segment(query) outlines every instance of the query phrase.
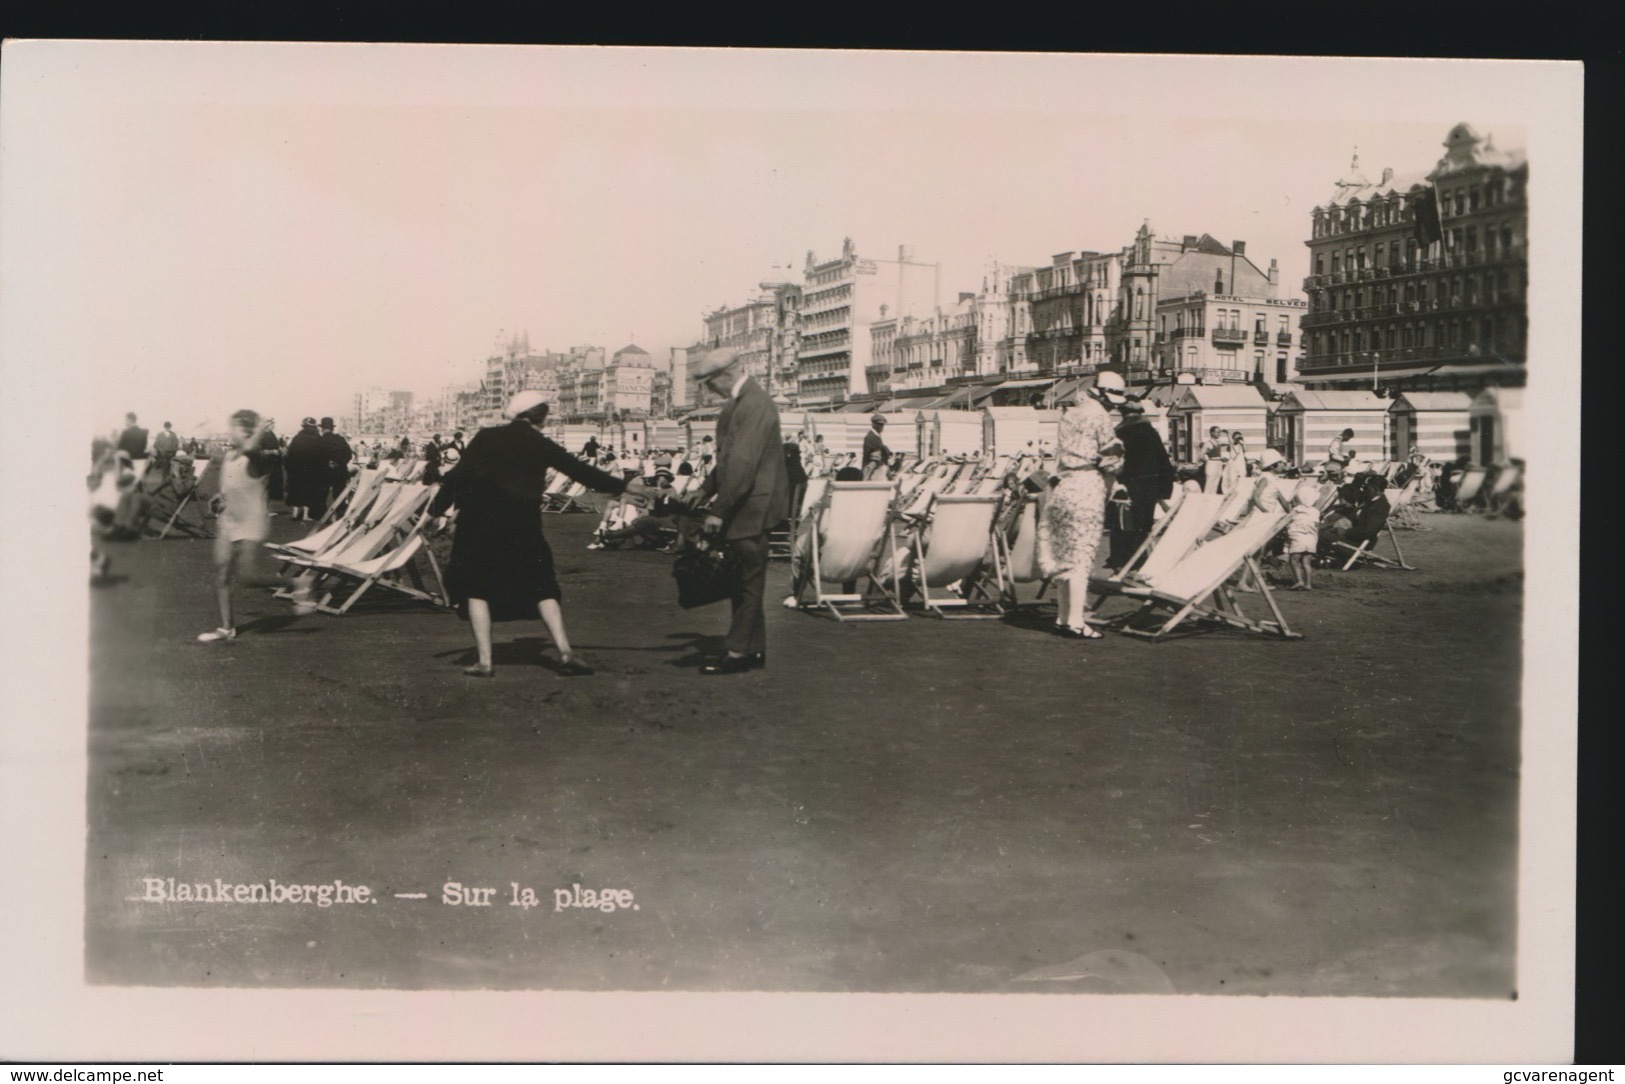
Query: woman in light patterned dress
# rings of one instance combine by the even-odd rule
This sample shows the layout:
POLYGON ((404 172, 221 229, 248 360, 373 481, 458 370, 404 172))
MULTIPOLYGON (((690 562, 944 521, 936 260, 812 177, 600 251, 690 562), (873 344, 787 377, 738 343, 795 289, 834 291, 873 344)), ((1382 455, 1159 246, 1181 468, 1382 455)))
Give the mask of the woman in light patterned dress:
POLYGON ((1099 638, 1101 634, 1085 622, 1089 580, 1103 532, 1105 507, 1117 469, 1121 468, 1123 448, 1107 406, 1124 402, 1124 382, 1119 374, 1104 371, 1096 377, 1095 385, 1080 402, 1065 409, 1058 426, 1056 468, 1060 480, 1048 496, 1037 532, 1037 555, 1041 574, 1057 585, 1057 633, 1071 638, 1099 638))

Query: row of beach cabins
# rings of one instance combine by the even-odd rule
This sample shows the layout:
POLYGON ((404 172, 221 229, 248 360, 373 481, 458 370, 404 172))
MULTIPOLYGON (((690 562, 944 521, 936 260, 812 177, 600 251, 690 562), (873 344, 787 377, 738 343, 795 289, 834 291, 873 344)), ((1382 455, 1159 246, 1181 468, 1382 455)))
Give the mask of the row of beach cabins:
MULTIPOLYGON (((1289 390, 1272 401, 1251 384, 1158 386, 1142 403, 1177 463, 1196 463, 1210 428, 1242 434, 1250 449, 1276 448, 1293 464, 1311 466, 1322 462, 1329 443, 1347 429, 1359 459, 1400 461, 1417 450, 1435 462, 1455 462, 1465 457, 1472 466, 1497 467, 1523 457, 1520 438, 1523 389, 1490 387, 1475 395, 1460 391, 1404 392, 1390 399, 1368 391, 1289 390)), ((849 404, 828 412, 781 410, 780 423, 786 440, 819 436, 832 454, 857 453, 876 413, 887 418, 885 438, 890 449, 920 459, 942 456, 1013 455, 1054 446, 1061 410, 1035 406, 978 406, 973 402, 943 407, 941 398, 918 397, 849 404)), ((712 407, 676 420, 642 420, 600 425, 556 425, 549 434, 570 450, 578 453, 590 438, 632 456, 647 450, 693 450, 715 433, 718 410, 712 407)), ((1086 376, 1048 396, 1049 403, 1065 402, 1093 381, 1086 376)))

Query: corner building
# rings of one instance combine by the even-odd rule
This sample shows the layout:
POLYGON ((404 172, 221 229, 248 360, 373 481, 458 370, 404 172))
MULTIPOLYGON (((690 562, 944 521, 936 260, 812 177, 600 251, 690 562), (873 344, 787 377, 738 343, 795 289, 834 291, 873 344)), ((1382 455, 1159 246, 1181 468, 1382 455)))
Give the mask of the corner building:
POLYGON ((1357 155, 1328 202, 1312 210, 1311 273, 1304 282, 1310 308, 1302 320, 1305 355, 1300 367, 1300 381, 1313 387, 1475 391, 1487 385, 1521 386, 1526 380, 1527 296, 1527 160, 1522 150, 1501 150, 1467 123, 1452 127, 1444 143, 1445 153, 1429 173, 1396 178, 1390 168, 1374 183, 1360 171, 1357 155))

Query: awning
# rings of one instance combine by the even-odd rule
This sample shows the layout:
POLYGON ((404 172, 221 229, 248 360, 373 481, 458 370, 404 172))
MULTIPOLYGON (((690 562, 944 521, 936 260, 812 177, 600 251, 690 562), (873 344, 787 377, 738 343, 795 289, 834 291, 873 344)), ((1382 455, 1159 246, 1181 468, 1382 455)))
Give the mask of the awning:
MULTIPOLYGON (((1448 363, 1409 366, 1402 368, 1383 368, 1376 371, 1377 382, 1428 376, 1441 377, 1482 375, 1494 373, 1523 372, 1523 366, 1499 362, 1448 363)), ((1371 381, 1373 374, 1371 370, 1351 367, 1339 371, 1320 374, 1299 374, 1297 381, 1305 385, 1334 382, 1371 381)))
POLYGON ((1000 390, 1026 388, 1031 387, 1033 388, 1047 386, 1055 383, 1058 378, 1047 378, 1043 379, 1028 379, 1007 381, 995 386, 992 390, 1000 390))

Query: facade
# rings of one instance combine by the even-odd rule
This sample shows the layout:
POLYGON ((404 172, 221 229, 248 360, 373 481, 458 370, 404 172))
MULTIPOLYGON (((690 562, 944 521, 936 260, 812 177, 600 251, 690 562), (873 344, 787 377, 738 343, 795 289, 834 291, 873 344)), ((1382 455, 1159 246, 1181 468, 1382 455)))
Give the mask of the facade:
MULTIPOLYGON (((1035 270, 1029 267, 1012 266, 990 261, 983 278, 976 305, 975 370, 977 375, 985 376, 1008 372, 1018 367, 1018 350, 1014 330, 1017 318, 1013 284, 1016 277, 1035 270)), ((1025 362, 1025 339, 1021 339, 1019 349, 1020 365, 1025 362)), ((1030 313, 1030 309, 1024 306, 1023 313, 1030 313)))
POLYGON ((874 333, 884 331, 886 325, 892 325, 891 341, 885 344, 890 370, 879 388, 871 380, 871 391, 908 391, 941 386, 954 377, 976 376, 978 315, 976 294, 961 293, 955 306, 923 318, 904 316, 901 321, 887 320, 871 326, 878 364, 883 339, 874 333))
POLYGON ((1396 180, 1390 168, 1374 184, 1360 172, 1357 156, 1331 198, 1311 212, 1311 273, 1304 282, 1310 305, 1302 321, 1305 350, 1299 379, 1316 386, 1469 391, 1487 385, 1521 386, 1526 376, 1527 294, 1527 160, 1521 150, 1502 151, 1466 123, 1451 128, 1444 143, 1445 153, 1428 174, 1396 180))
POLYGON ((1243 240, 1226 247, 1209 235, 1184 235, 1179 241, 1155 237, 1146 222, 1123 255, 1116 309, 1108 322, 1107 335, 1112 357, 1130 384, 1160 383, 1187 372, 1203 383, 1249 382, 1286 383, 1292 377, 1294 322, 1307 307, 1303 301, 1279 297, 1279 268, 1274 259, 1262 270, 1248 258, 1243 240))
POLYGON ((895 261, 860 256, 850 238, 846 238, 839 258, 820 262, 810 250, 807 255, 800 306, 801 325, 797 363, 797 402, 802 406, 836 402, 869 390, 870 376, 880 376, 874 371, 868 327, 882 317, 880 306, 896 317, 931 314, 938 302, 940 265, 916 262, 907 247, 900 247, 895 261))
POLYGON ((1049 266, 1033 268, 1013 277, 1013 292, 1019 294, 1020 307, 1015 314, 1016 334, 1023 340, 1019 360, 1013 352, 1008 372, 1045 374, 1062 371, 1089 372, 1109 360, 1108 330, 1117 300, 1122 259, 1120 253, 1067 252, 1052 256, 1049 266))

